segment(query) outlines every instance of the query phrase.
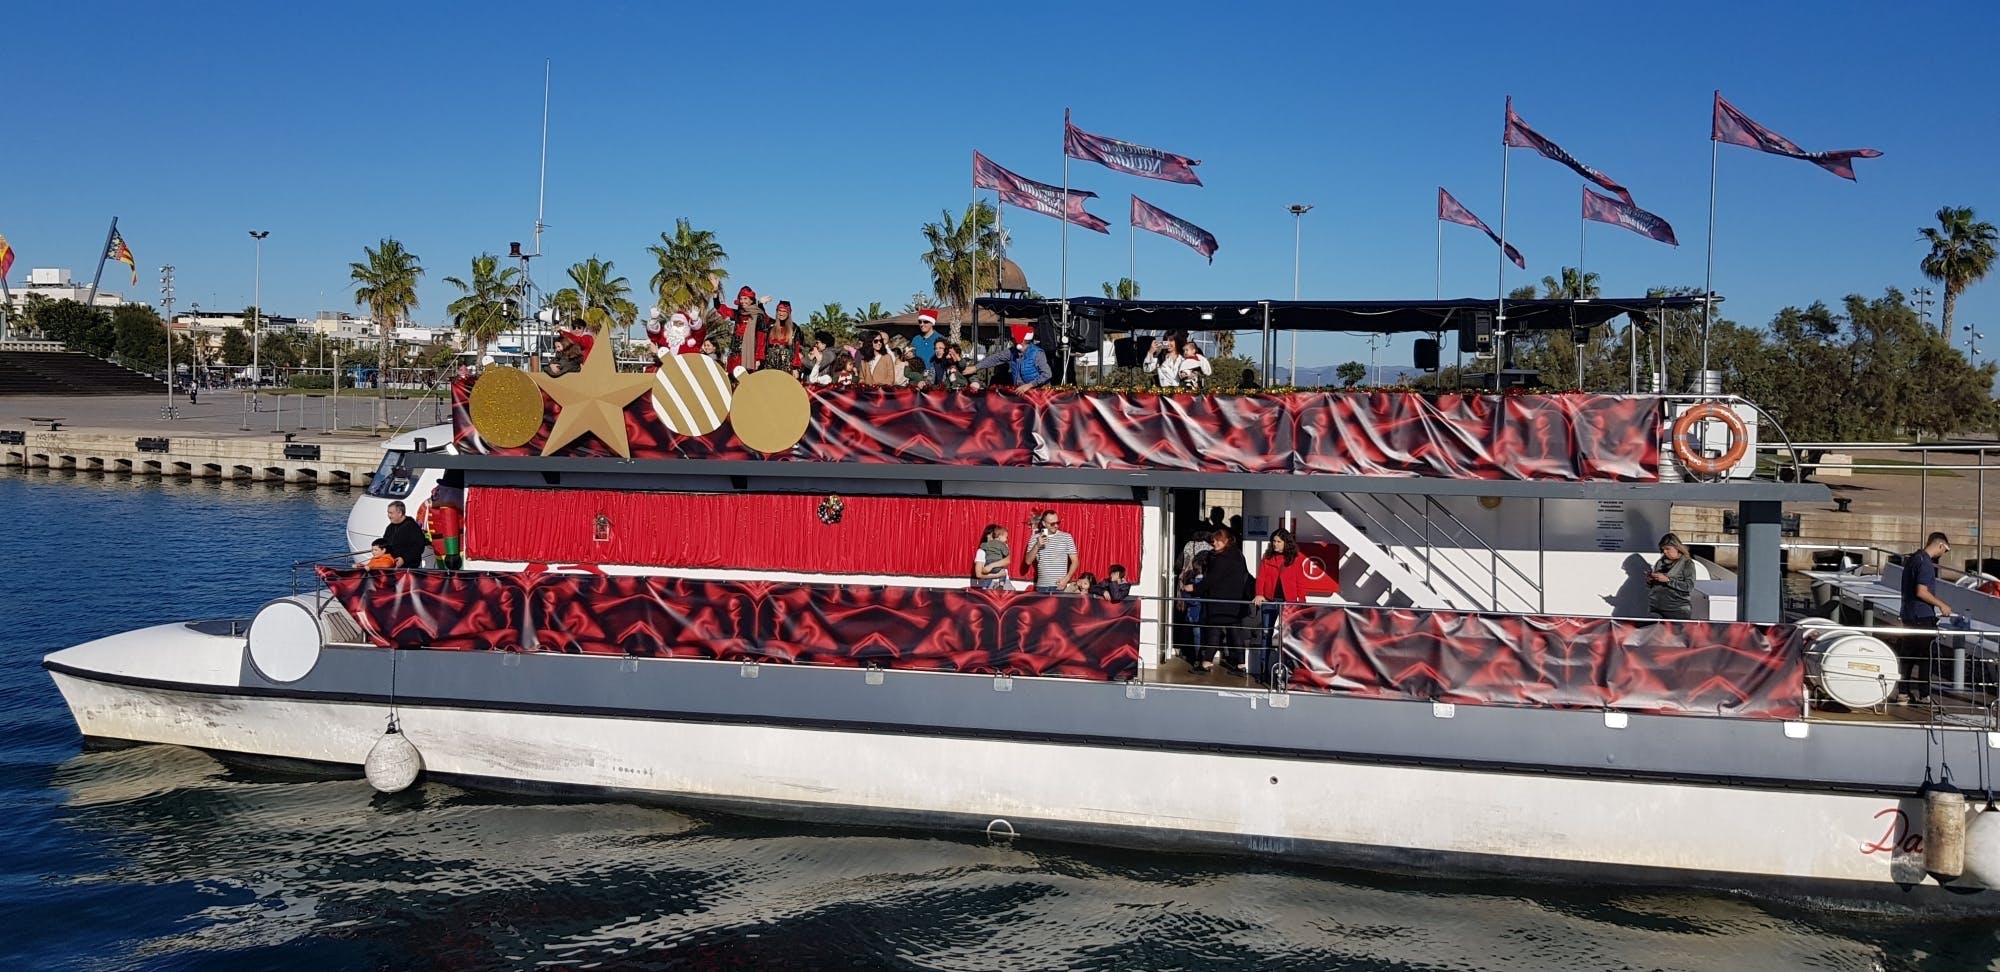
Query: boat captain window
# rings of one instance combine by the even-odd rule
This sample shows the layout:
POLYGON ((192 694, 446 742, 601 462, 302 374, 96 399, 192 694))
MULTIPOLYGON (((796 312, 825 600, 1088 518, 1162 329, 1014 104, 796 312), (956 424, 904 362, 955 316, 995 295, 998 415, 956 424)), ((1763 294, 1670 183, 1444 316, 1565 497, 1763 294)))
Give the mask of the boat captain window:
POLYGON ((400 452, 389 452, 385 456, 365 491, 368 496, 392 499, 401 499, 411 495, 417 480, 417 471, 403 465, 404 454, 400 452))

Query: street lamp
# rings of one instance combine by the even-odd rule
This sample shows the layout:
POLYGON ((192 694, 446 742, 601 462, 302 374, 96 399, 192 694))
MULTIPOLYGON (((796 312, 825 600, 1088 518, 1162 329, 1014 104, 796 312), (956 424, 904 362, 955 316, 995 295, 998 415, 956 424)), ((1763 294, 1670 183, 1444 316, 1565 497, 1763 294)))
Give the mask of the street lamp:
POLYGON ((269 235, 269 231, 248 231, 250 236, 254 239, 256 252, 253 281, 254 290, 252 339, 253 347, 253 376, 252 399, 254 408, 256 390, 261 386, 260 353, 261 339, 261 243, 269 235))
POLYGON ((164 265, 159 268, 161 276, 161 301, 164 311, 164 327, 166 343, 166 368, 167 402, 162 414, 163 418, 172 419, 175 407, 174 396, 174 375, 172 353, 172 307, 175 302, 174 279, 175 266, 164 265))
MULTIPOLYGON (((1293 301, 1299 300, 1300 263, 1300 245, 1302 234, 1302 217, 1314 207, 1310 204, 1291 204, 1286 210, 1295 216, 1294 281, 1293 301)), ((1295 325, 1292 331, 1292 342, 1290 372, 1290 385, 1297 387, 1297 368, 1298 332, 1295 325)))

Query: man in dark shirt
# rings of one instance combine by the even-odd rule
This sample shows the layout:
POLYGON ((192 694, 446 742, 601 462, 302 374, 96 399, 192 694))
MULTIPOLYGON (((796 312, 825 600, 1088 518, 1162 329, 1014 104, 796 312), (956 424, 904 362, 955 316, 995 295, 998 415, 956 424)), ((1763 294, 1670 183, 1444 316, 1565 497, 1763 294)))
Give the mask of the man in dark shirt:
MULTIPOLYGON (((1901 583, 1900 618, 1903 627, 1936 630, 1940 617, 1952 617, 1952 609, 1934 593, 1938 580, 1938 559, 1949 554, 1951 548, 1946 535, 1940 531, 1929 534, 1924 547, 1905 558, 1901 583)), ((1931 653, 1934 636, 1910 635, 1895 639, 1905 677, 1913 681, 1923 678, 1931 653)), ((1915 694, 1921 699, 1929 693, 1920 685, 1915 694)))
POLYGON ((400 501, 392 501, 388 507, 388 525, 382 537, 387 541, 390 554, 395 557, 397 567, 417 568, 422 566, 424 552, 429 542, 426 532, 414 519, 407 516, 405 505, 400 501))

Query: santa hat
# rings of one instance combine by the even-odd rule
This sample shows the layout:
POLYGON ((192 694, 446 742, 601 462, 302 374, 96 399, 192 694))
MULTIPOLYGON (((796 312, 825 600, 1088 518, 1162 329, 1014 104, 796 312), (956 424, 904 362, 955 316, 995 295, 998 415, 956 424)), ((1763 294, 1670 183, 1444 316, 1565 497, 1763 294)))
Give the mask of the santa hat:
POLYGON ((1018 325, 1010 327, 1013 342, 1019 344, 1026 344, 1035 338, 1035 331, 1032 326, 1024 325, 1018 325))
POLYGON ((737 301, 740 302, 746 297, 756 300, 756 294, 754 290, 747 285, 740 288, 737 295, 737 301))
POLYGON ((792 303, 788 300, 780 300, 776 305, 776 310, 785 311, 790 311, 792 308, 792 303))
POLYGON ((692 327, 693 323, 693 319, 686 313, 677 311, 672 314, 668 321, 668 325, 682 327, 692 327))
POLYGON ((935 324, 937 320, 937 311, 933 308, 925 308, 918 311, 917 318, 919 322, 929 322, 935 324))

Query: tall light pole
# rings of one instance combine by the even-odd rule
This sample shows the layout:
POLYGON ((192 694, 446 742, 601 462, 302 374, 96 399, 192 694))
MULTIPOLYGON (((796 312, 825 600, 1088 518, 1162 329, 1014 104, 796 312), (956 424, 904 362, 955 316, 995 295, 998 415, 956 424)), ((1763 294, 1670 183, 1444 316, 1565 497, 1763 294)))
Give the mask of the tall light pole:
POLYGON ((162 413, 162 419, 169 419, 173 417, 175 407, 174 375, 172 353, 172 307, 175 302, 174 279, 175 266, 164 265, 159 268, 161 276, 161 302, 164 313, 163 323, 166 342, 166 369, 167 401, 162 413))
MULTIPOLYGON (((1287 207, 1287 211, 1295 215, 1294 282, 1293 299, 1295 303, 1299 298, 1300 270, 1300 245, 1302 237, 1302 217, 1314 207, 1310 204, 1293 204, 1287 207)), ((1292 332, 1292 340, 1290 373, 1290 385, 1297 387, 1297 376, 1298 333, 1295 326, 1292 332)))
POLYGON ((269 235, 269 231, 248 231, 255 242, 255 260, 253 282, 254 291, 252 340, 253 348, 253 384, 252 391, 254 404, 256 391, 261 385, 262 379, 260 367, 261 327, 261 243, 269 235))

